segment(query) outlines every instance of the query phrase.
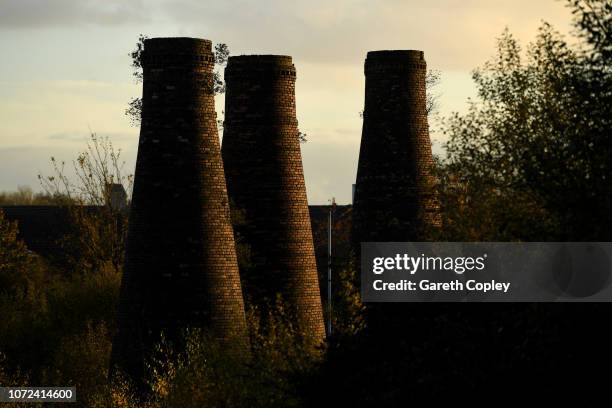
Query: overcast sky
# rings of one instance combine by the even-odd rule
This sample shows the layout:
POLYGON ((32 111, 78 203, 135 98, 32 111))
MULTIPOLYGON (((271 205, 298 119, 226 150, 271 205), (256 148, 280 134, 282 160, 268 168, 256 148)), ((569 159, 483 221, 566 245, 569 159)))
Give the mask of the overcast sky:
MULTIPOLYGON (((571 15, 560 0, 310 0, 306 1, 268 0, 249 1, 227 0, 0 0, 0 190, 14 190, 20 185, 28 185, 38 191, 37 173, 49 173, 49 156, 71 161, 83 149, 89 129, 111 138, 115 145, 123 149, 128 171, 132 172, 135 161, 138 132, 124 115, 127 101, 140 94, 140 86, 133 81, 128 53, 132 50, 140 32, 149 36, 193 36, 228 44, 232 55, 258 53, 284 54, 293 56, 297 71, 296 95, 300 130, 308 135, 308 143, 301 145, 309 200, 313 204, 323 204, 333 196, 341 203, 349 203, 355 175, 361 129, 359 113, 363 108, 363 63, 367 51, 381 49, 423 49, 429 68, 441 71, 442 81, 436 92, 440 94, 440 111, 442 115, 464 110, 467 97, 475 95, 470 73, 495 53, 495 38, 507 27, 524 43, 533 39, 542 20, 548 21, 562 32, 570 32, 571 15)), ((434 151, 440 153, 443 140, 435 133, 435 123, 429 123, 433 127, 434 151)), ((217 97, 217 113, 222 111, 223 97, 217 97)))

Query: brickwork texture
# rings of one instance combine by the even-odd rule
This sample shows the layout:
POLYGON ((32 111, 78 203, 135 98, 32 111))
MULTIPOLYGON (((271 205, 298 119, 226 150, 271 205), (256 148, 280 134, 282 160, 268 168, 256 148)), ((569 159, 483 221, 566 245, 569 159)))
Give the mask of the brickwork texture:
POLYGON ((162 330, 172 339, 184 327, 204 327, 220 340, 226 340, 233 346, 246 347, 248 343, 244 307, 217 128, 212 81, 214 62, 210 41, 191 38, 154 38, 145 41, 142 60, 144 73, 142 121, 129 226, 125 268, 121 289, 117 331, 112 350, 112 364, 120 367, 129 375, 137 379, 143 375, 143 363, 162 330))
POLYGON ((296 71, 290 56, 265 55, 230 56, 225 72, 226 87, 224 132, 222 150, 232 211, 240 213, 244 221, 237 234, 250 250, 250 266, 241 270, 246 295, 257 304, 266 305, 280 295, 295 314, 301 328, 312 340, 319 342, 323 340, 325 333, 311 226, 304 179, 296 115, 295 91, 296 71))
MULTIPOLYGON (((424 241, 427 229, 439 225, 439 215, 436 203, 432 170, 433 162, 426 110, 426 64, 422 51, 410 50, 368 52, 365 64, 365 101, 362 134, 354 199, 352 237, 358 268, 360 264, 360 242, 424 241)), ((366 316, 369 334, 380 341, 390 341, 406 329, 406 323, 410 317, 423 312, 412 304, 379 303, 367 305, 366 316)))
POLYGON ((362 134, 354 199, 353 222, 353 238, 355 243, 371 241, 413 241, 422 239, 423 228, 430 224, 437 224, 439 220, 433 187, 434 181, 432 174, 433 162, 426 110, 426 64, 422 51, 408 50, 392 51, 373 51, 368 53, 365 65, 365 101, 362 134))

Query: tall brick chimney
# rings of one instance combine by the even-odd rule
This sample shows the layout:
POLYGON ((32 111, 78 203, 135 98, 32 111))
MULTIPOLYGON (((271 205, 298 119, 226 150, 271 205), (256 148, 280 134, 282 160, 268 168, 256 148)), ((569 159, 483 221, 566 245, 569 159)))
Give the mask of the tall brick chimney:
POLYGON ((210 41, 191 38, 153 38, 145 41, 142 64, 144 77, 143 92, 142 121, 130 217, 125 268, 121 287, 117 334, 113 343, 112 362, 138 381, 143 375, 143 362, 163 330, 171 340, 178 339, 177 333, 184 327, 203 327, 230 346, 243 349, 248 345, 244 308, 223 166, 221 158, 212 87, 212 76, 214 61, 210 41))
POLYGON ((222 150, 232 211, 240 213, 245 223, 236 232, 251 249, 251 266, 241 271, 246 294, 257 304, 273 301, 279 293, 296 314, 304 332, 316 342, 323 340, 325 334, 309 211, 304 180, 296 115, 295 94, 296 71, 291 56, 260 55, 230 57, 225 72, 226 89, 224 133, 222 150))
MULTIPOLYGON (((433 162, 426 110, 426 65, 422 51, 408 50, 368 52, 365 64, 366 85, 362 135, 354 199, 352 236, 356 257, 356 265, 360 265, 360 242, 419 241, 425 240, 427 228, 439 225, 439 213, 434 191, 433 162)), ((425 315, 423 311, 408 303, 369 303, 366 313, 369 335, 373 337, 375 343, 394 347, 396 338, 402 338, 410 328, 406 326, 407 318, 414 315, 416 310, 425 315)))
POLYGON ((410 50, 368 52, 365 67, 366 84, 362 134, 354 199, 353 222, 353 238, 357 247, 360 242, 375 241, 413 241, 423 239, 423 231, 427 226, 439 223, 433 191, 433 180, 432 170, 433 162, 426 110, 426 64, 422 51, 410 50))

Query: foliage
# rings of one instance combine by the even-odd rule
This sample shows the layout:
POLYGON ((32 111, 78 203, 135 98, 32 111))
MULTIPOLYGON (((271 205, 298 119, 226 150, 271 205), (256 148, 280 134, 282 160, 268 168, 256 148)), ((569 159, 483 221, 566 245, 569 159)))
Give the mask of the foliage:
MULTIPOLYGON (((557 389, 564 374, 573 382, 578 360, 593 364, 607 357, 600 354, 609 340, 600 329, 604 316, 594 304, 569 310, 534 304, 482 308, 412 307, 397 334, 387 330, 382 337, 364 327, 353 264, 345 265, 340 275, 334 325, 337 333, 323 349, 312 348, 280 302, 265 312, 250 307, 247 314, 252 350, 248 360, 228 353, 220 343, 198 330, 187 332, 187 352, 179 358, 163 347, 151 382, 152 396, 147 402, 137 399, 128 382, 120 378, 110 384, 106 377, 121 275, 122 229, 105 230, 100 225, 116 218, 77 220, 80 243, 75 244, 77 259, 63 270, 33 255, 17 237, 17 227, 0 214, 0 384, 77 385, 80 405, 93 407, 182 406, 301 406, 310 401, 321 407, 331 402, 339 406, 395 405, 413 391, 445 392, 452 386, 466 390, 490 385, 490 391, 521 380, 538 387, 557 389), (111 249, 87 249, 106 246, 105 237, 115 240, 111 249)), ((612 12, 609 1, 570 0, 584 44, 572 49, 549 25, 544 25, 525 57, 515 39, 506 31, 499 40, 498 56, 473 74, 480 93, 465 115, 455 115, 446 121, 449 157, 438 163, 440 200, 444 223, 437 240, 526 240, 607 239, 610 229, 610 150, 611 90, 609 21, 612 12)), ((92 147, 76 161, 77 185, 68 180, 63 165, 54 162, 57 174, 46 179, 49 198, 65 204, 108 204, 107 182, 127 182, 118 169, 118 155, 97 150, 95 138, 92 147)), ((36 199, 24 190, 10 200, 25 202, 36 199)))
POLYGON ((307 134, 302 132, 298 130, 298 138, 301 143, 306 143, 307 141, 307 134))
POLYGON ((111 200, 111 191, 108 186, 114 184, 122 184, 127 191, 131 191, 132 176, 125 175, 124 170, 125 163, 121 156, 121 149, 116 150, 108 137, 101 137, 91 132, 85 151, 79 153, 76 160, 72 163, 76 180, 72 181, 65 170, 65 162, 58 163, 52 156, 51 160, 54 176, 38 176, 42 186, 46 193, 53 197, 57 196, 66 197, 68 202, 84 205, 106 206, 111 200))
POLYGON ((426 232, 427 240, 434 241, 467 242, 513 241, 518 239, 529 241, 554 240, 559 227, 559 221, 543 207, 541 200, 526 192, 505 189, 501 190, 498 186, 478 180, 470 179, 461 179, 455 174, 448 172, 448 167, 438 161, 435 169, 439 183, 435 186, 439 204, 439 210, 443 224, 443 228, 432 227, 426 232))
POLYGON ((35 258, 27 249, 24 243, 17 238, 18 230, 16 222, 12 222, 4 217, 4 213, 0 209, 0 293, 7 293, 28 292, 29 284, 29 274, 35 266, 35 258))
MULTIPOLYGON (((224 43, 219 43, 214 45, 215 69, 212 78, 211 86, 213 94, 224 94, 226 89, 223 78, 222 71, 226 64, 230 54, 229 47, 224 43)), ((137 83, 141 83, 143 79, 143 74, 142 57, 144 49, 144 43, 149 37, 140 33, 134 50, 129 55, 132 61, 131 65, 133 69, 133 74, 137 83)), ((136 97, 129 102, 125 114, 129 119, 133 126, 140 126, 141 121, 142 103, 142 98, 136 97)), ((221 129, 223 120, 218 120, 218 123, 221 129)))
MULTIPOLYGON (((191 330, 186 355, 177 361, 170 349, 161 354, 151 382, 152 390, 151 398, 143 402, 126 379, 116 378, 111 384, 107 379, 112 336, 121 277, 121 261, 113 261, 113 251, 108 250, 109 240, 120 255, 124 250, 124 230, 115 229, 113 222, 118 214, 109 205, 107 183, 121 180, 124 184, 130 181, 122 172, 119 157, 108 140, 93 137, 85 152, 73 163, 77 177, 75 182, 68 177, 64 164, 52 159, 55 175, 40 178, 48 196, 70 210, 74 232, 67 237, 64 249, 74 259, 64 264, 51 264, 30 252, 23 243, 17 240, 17 226, 0 216, 0 281, 4 290, 0 293, 0 352, 8 357, 0 363, 0 375, 3 382, 15 384, 75 385, 79 391, 79 405, 96 407, 119 406, 246 406, 297 406, 301 404, 300 384, 321 357, 321 350, 313 348, 279 301, 263 313, 252 307, 248 314, 252 351, 251 358, 245 361, 227 353, 226 347, 197 330, 191 330), (96 204, 97 211, 87 211, 87 204, 96 204)), ((245 251, 241 259, 246 266, 249 261, 248 247, 239 242, 237 246, 245 251)), ((240 214, 236 214, 235 225, 241 224, 240 214)))
POLYGON ((143 74, 142 69, 143 69, 142 62, 142 57, 144 49, 144 43, 149 37, 140 33, 136 45, 136 49, 132 51, 129 55, 131 59, 131 65, 133 69, 132 73, 135 78, 136 82, 142 82, 143 78, 143 74))
POLYGON ((142 103, 142 98, 136 97, 128 102, 128 107, 125 111, 125 115, 129 118, 131 125, 136 127, 140 126, 141 121, 142 103))
POLYGON ((352 262, 341 268, 337 274, 338 283, 333 294, 333 312, 332 321, 333 335, 336 337, 348 337, 353 336, 362 331, 365 327, 364 313, 365 307, 361 300, 357 271, 352 262))
MULTIPOLYGON (((331 260, 332 274, 332 331, 335 336, 350 336, 355 334, 363 328, 364 323, 362 313, 364 307, 360 300, 359 282, 352 252, 351 228, 352 208, 337 208, 332 203, 332 238, 333 252, 331 260)), ((327 323, 329 316, 329 307, 327 303, 327 265, 330 260, 327 255, 329 224, 328 217, 319 217, 311 215, 313 239, 315 246, 315 254, 319 254, 317 258, 318 270, 318 276, 320 284, 324 309, 325 320, 327 323)), ((329 211, 329 206, 325 212, 329 211)))
MULTIPOLYGON (((120 280, 120 269, 111 267, 112 262, 101 263, 95 267, 78 269, 80 265, 91 264, 91 261, 70 264, 71 269, 63 270, 31 252, 17 238, 17 225, 4 219, 0 211, 0 297, 0 350, 7 355, 0 368, 14 376, 24 371, 30 383, 60 384, 69 377, 80 384, 84 381, 94 381, 93 377, 63 371, 70 354, 78 351, 75 345, 88 346, 88 341, 94 338, 103 341, 99 331, 114 326, 114 316, 120 280), (67 339, 72 339, 73 345, 66 346, 67 339), (98 330, 95 336, 86 333, 98 330), (75 340, 84 336, 86 341, 75 340)), ((74 163, 84 184, 75 185, 70 182, 63 172, 45 179, 47 188, 46 196, 53 204, 68 205, 76 227, 69 239, 79 251, 80 260, 86 260, 89 256, 84 249, 92 240, 92 230, 83 227, 93 225, 93 220, 79 207, 86 202, 101 203, 103 199, 98 195, 107 193, 94 183, 113 179, 108 168, 109 157, 101 150, 97 140, 92 135, 93 145, 74 163)), ((93 350, 88 358, 90 363, 100 356, 93 350)), ((99 218, 94 221, 103 227, 108 220, 99 218)), ((106 153, 116 159, 118 155, 112 149, 106 153)))
POLYGON ((227 63, 230 53, 229 49, 227 45, 223 43, 215 44, 215 53, 214 51, 215 58, 215 62, 216 68, 213 75, 213 83, 214 81, 213 89, 215 94, 220 94, 225 93, 226 90, 225 83, 222 78, 221 70, 227 63))
POLYGON ((165 406, 198 407, 203 406, 244 407, 285 407, 300 406, 300 399, 297 386, 300 378, 314 368, 321 355, 319 351, 303 340, 305 336, 300 336, 293 322, 279 301, 274 309, 270 309, 263 317, 256 308, 251 308, 247 314, 252 348, 249 357, 227 348, 227 345, 214 339, 201 329, 190 329, 185 334, 187 341, 186 351, 179 359, 171 358, 173 354, 167 346, 160 347, 160 355, 152 366, 154 374, 150 382, 151 396, 144 406, 165 406))
POLYGON ((426 98, 426 111, 429 116, 438 113, 439 108, 439 104, 438 100, 440 95, 434 92, 435 88, 441 83, 441 72, 438 70, 428 70, 426 76, 426 81, 425 79, 427 93, 426 98))
POLYGON ((550 25, 544 23, 524 58, 518 43, 507 29, 498 41, 498 55, 472 74, 478 88, 478 101, 471 101, 466 115, 455 114, 445 122, 445 132, 449 138, 447 145, 448 157, 442 164, 441 191, 445 229, 450 239, 527 240, 603 240, 608 236, 612 222, 609 211, 612 201, 610 169, 612 142, 609 133, 612 108, 608 84, 612 78, 594 67, 591 54, 572 49, 550 25), (593 68, 598 70, 597 86, 592 86, 593 68))
POLYGON ((111 338, 106 322, 93 323, 89 320, 81 332, 65 336, 60 341, 50 365, 50 369, 44 383, 55 386, 72 386, 76 388, 78 402, 83 406, 108 405, 108 397, 105 404, 101 404, 102 397, 109 394, 110 388, 107 377, 107 370, 110 362, 111 338))
POLYGON ((568 0, 567 4, 575 18, 574 25, 579 29, 578 34, 589 46, 590 59, 594 62, 607 66, 608 72, 611 68, 609 63, 612 58, 612 1, 608 0, 568 0))
POLYGON ((247 318, 252 347, 251 356, 246 359, 231 353, 225 345, 209 337, 205 332, 195 329, 187 331, 187 352, 178 359, 169 346, 161 345, 157 360, 152 364, 151 395, 144 402, 125 379, 117 378, 111 384, 107 379, 111 345, 121 274, 111 267, 97 271, 67 274, 41 262, 36 269, 31 266, 36 259, 16 237, 16 226, 3 220, 0 224, 0 265, 7 266, 0 269, 3 286, 10 289, 0 294, 0 352, 9 357, 0 362, 0 381, 13 384, 44 384, 50 386, 77 386, 80 406, 102 407, 115 406, 133 407, 190 406, 301 406, 300 385, 305 377, 314 370, 322 354, 308 342, 280 301, 263 313, 255 308, 248 309, 247 318), (23 284, 24 290, 14 289, 23 284))
MULTIPOLYGON (((134 76, 136 83, 142 83, 143 77, 142 56, 144 49, 144 43, 149 37, 140 33, 136 45, 136 47, 129 55, 131 59, 131 66, 133 69, 132 75, 134 76)), ((142 102, 142 98, 136 97, 128 102, 128 107, 125 111, 125 115, 129 118, 130 122, 133 126, 139 126, 141 122, 142 102)))
POLYGON ((19 186, 16 192, 0 192, 0 205, 52 205, 57 203, 57 200, 50 196, 44 193, 34 193, 30 187, 26 186, 19 186))
MULTIPOLYGON (((610 171, 610 108, 610 65, 604 63, 609 35, 591 36, 590 30, 606 31, 608 27, 584 27, 610 21, 612 11, 607 2, 584 1, 568 2, 588 7, 576 13, 576 21, 586 44, 573 48, 547 24, 543 25, 535 41, 525 55, 507 30, 498 41, 498 55, 473 74, 479 91, 477 100, 471 102, 467 114, 454 114, 444 125, 448 138, 448 158, 438 161, 439 190, 443 227, 433 239, 442 241, 581 240, 609 240, 611 200, 610 171), (583 17, 584 10, 597 10, 595 18, 583 17)), ((608 312, 607 306, 592 304, 492 304, 488 307, 438 304, 382 305, 381 309, 400 317, 400 324, 366 328, 349 338, 331 340, 325 362, 313 387, 318 393, 306 393, 312 405, 369 406, 394 406, 404 404, 407 395, 435 395, 441 392, 502 392, 508 381, 538 392, 572 387, 583 390, 570 373, 594 371, 596 366, 605 367, 609 360, 603 351, 611 338, 601 324, 608 312)), ((587 374, 585 383, 595 383, 594 377, 587 374)))
MULTIPOLYGON (((95 328, 99 323, 107 327, 114 327, 114 318, 120 280, 120 275, 112 270, 108 270, 101 273, 85 275, 76 274, 68 278, 64 274, 42 265, 39 273, 33 279, 31 270, 22 271, 28 279, 27 291, 4 292, 0 294, 0 313, 3 317, 0 321, 0 348, 7 356, 6 367, 12 371, 19 370, 27 372, 32 382, 53 382, 57 375, 53 358, 63 359, 68 358, 60 353, 66 338, 78 335, 87 330, 88 322, 95 328)), ((75 376, 73 380, 86 381, 75 376)))
POLYGON ((107 136, 101 138, 92 132, 85 151, 79 154, 73 165, 76 182, 71 179, 65 169, 65 162, 59 163, 51 157, 54 175, 45 177, 38 175, 43 188, 49 196, 53 197, 67 207, 70 213, 72 227, 71 231, 63 240, 62 245, 64 257, 69 269, 83 271, 95 271, 110 265, 115 271, 119 271, 123 264, 124 252, 128 221, 126 210, 128 197, 125 197, 126 202, 115 202, 113 186, 120 185, 127 195, 132 189, 133 177, 124 173, 125 162, 121 159, 121 150, 115 150, 107 136))

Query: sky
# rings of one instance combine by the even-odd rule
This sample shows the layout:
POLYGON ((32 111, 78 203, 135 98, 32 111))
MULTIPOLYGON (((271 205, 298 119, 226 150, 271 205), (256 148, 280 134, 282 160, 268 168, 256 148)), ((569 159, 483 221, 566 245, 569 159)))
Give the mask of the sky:
MULTIPOLYGON (((470 72, 495 54, 495 40, 506 27, 525 45, 534 38, 542 21, 547 21, 564 34, 571 32, 571 13, 560 0, 257 0, 0 0, 0 191, 12 191, 23 185, 40 191, 37 174, 51 174, 50 156, 70 162, 84 149, 90 131, 109 138, 114 146, 121 149, 127 173, 133 173, 139 132, 124 114, 128 101, 141 94, 141 86, 134 81, 129 54, 141 33, 150 37, 173 36, 200 37, 227 44, 232 55, 249 54, 275 54, 292 55, 297 71, 296 99, 300 131, 307 134, 308 142, 301 145, 308 197, 311 204, 326 204, 333 196, 339 204, 349 203, 356 173, 362 122, 358 113, 363 110, 364 88, 363 64, 367 51, 383 49, 423 49, 429 69, 441 71, 441 81, 434 91, 439 97, 439 116, 465 111, 467 98, 476 96, 470 72)), ((443 137, 436 131, 439 119, 431 118, 430 123, 434 154, 443 154, 443 137)), ((223 110, 223 96, 216 96, 217 114, 223 110)))

